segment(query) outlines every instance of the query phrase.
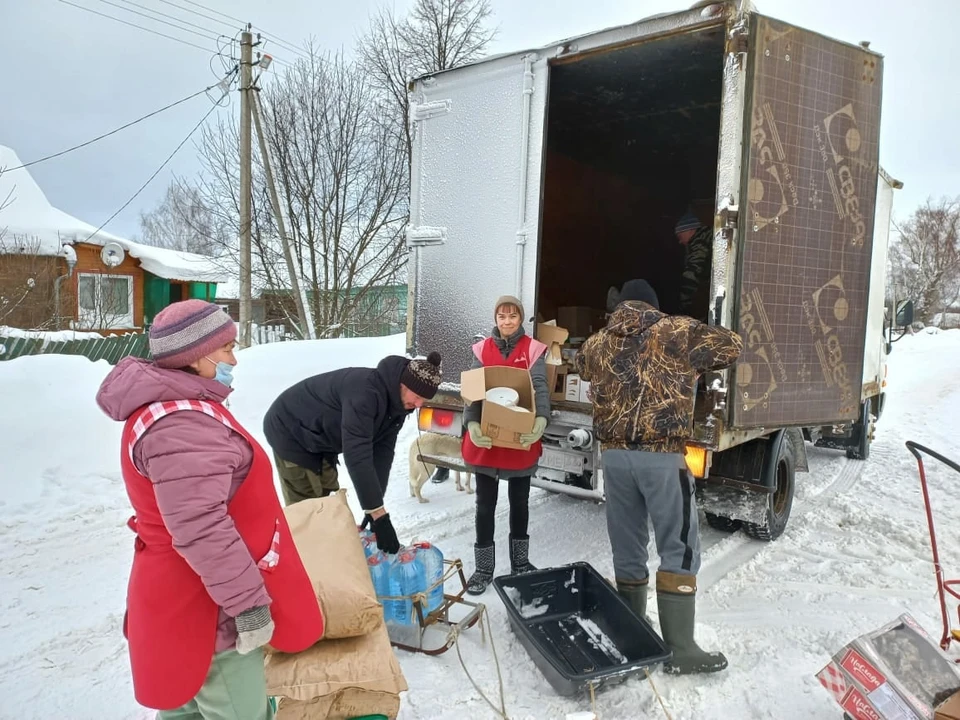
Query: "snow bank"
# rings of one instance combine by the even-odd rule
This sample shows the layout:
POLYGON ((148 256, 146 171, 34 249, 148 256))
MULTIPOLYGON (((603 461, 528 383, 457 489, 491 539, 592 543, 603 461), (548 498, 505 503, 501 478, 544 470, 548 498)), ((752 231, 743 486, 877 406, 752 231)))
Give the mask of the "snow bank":
MULTIPOLYGON (((868 463, 847 461, 841 453, 808 447, 811 473, 800 475, 790 524, 782 539, 769 545, 703 528, 697 637, 705 647, 724 650, 731 662, 725 673, 709 677, 652 677, 675 720, 699 718, 833 718, 841 714, 814 676, 836 650, 853 638, 908 611, 932 632, 940 626, 916 464, 902 444, 910 438, 957 457, 956 428, 960 422, 960 330, 905 337, 893 345, 888 380, 889 398, 868 463)), ((0 556, 4 591, 0 596, 0 692, 21 717, 126 720, 153 717, 132 699, 125 645, 119 629, 133 537, 124 524, 130 513, 118 471, 118 425, 101 416, 92 398, 108 366, 78 357, 38 356, 0 364, 0 435, 5 450, 0 478, 0 556)), ((384 338, 279 343, 240 351, 231 410, 261 440, 261 417, 279 392, 303 377, 347 364, 373 366, 384 354, 403 353, 403 336, 384 338)), ((407 491, 407 449, 417 436, 413 422, 402 430, 386 502, 402 540, 428 539, 472 569, 474 496, 456 492, 453 482, 423 487, 429 503, 421 506, 407 491)), ((542 567, 583 560, 613 577, 603 506, 535 491, 531 498, 531 561, 542 567)), ((397 651, 409 685, 399 719, 491 717, 451 651, 435 659, 397 651)), ((504 681, 508 713, 516 720, 553 720, 589 706, 588 699, 556 697, 508 628, 504 609, 491 589, 485 597, 504 681)), ((960 575, 960 508, 955 501, 960 477, 928 464, 942 556, 948 576, 960 575)), ((605 720, 664 717, 650 686, 638 678, 597 694, 597 713, 605 720)), ((459 647, 474 677, 489 697, 497 697, 497 670, 477 628, 462 634, 459 647)), ((502 490, 497 521, 497 568, 507 569, 507 493, 502 490)), ((350 480, 341 478, 356 512, 350 480)), ((656 603, 652 598, 648 610, 656 625, 656 603)), ((651 570, 658 558, 651 543, 651 570)))

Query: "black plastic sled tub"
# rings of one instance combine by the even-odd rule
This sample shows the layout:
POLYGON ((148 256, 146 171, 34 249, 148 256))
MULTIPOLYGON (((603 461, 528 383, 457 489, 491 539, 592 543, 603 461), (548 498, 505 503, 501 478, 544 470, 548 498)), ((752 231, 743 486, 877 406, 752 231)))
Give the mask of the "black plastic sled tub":
POLYGON ((588 563, 578 562, 559 567, 494 578, 494 587, 506 607, 511 627, 537 667, 558 694, 564 696, 574 695, 592 685, 596 688, 615 683, 642 672, 644 668, 670 660, 671 654, 662 640, 645 620, 636 616, 611 585, 588 563))

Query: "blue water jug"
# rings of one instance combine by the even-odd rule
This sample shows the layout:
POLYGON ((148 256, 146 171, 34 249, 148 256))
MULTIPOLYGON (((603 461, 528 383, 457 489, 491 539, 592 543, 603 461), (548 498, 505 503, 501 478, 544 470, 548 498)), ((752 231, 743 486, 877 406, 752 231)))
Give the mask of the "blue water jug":
POLYGON ((369 555, 367 559, 368 569, 370 573, 375 592, 383 606, 384 620, 390 620, 392 616, 393 608, 390 601, 381 599, 391 594, 390 587, 390 565, 389 558, 381 551, 374 546, 374 552, 369 555))
POLYGON ((428 542, 420 542, 415 544, 418 561, 423 565, 427 589, 437 583, 436 587, 429 591, 427 600, 428 612, 433 612, 442 604, 444 592, 443 585, 440 581, 444 573, 443 555, 440 549, 428 542))
POLYGON ((417 560, 417 553, 416 548, 405 548, 390 560, 390 595, 398 597, 405 596, 402 600, 391 601, 392 616, 387 615, 388 619, 399 624, 408 625, 418 624, 418 620, 411 596, 425 592, 427 585, 423 564, 417 560))
POLYGON ((372 531, 365 528, 359 530, 360 541, 364 551, 365 556, 368 558, 374 553, 379 551, 376 544, 376 538, 372 531))

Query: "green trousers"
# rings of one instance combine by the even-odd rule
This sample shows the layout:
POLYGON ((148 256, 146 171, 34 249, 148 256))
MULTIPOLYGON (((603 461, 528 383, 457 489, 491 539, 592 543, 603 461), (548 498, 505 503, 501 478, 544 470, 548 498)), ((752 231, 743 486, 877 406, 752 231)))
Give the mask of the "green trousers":
POLYGON ((215 654, 203 685, 195 697, 180 708, 158 711, 157 720, 273 720, 275 713, 266 693, 266 684, 264 672, 264 656, 261 648, 242 656, 232 649, 215 654))
POLYGON ((285 460, 274 453, 274 460, 280 477, 282 490, 286 506, 304 500, 325 497, 339 490, 338 473, 336 467, 324 460, 320 474, 285 460))

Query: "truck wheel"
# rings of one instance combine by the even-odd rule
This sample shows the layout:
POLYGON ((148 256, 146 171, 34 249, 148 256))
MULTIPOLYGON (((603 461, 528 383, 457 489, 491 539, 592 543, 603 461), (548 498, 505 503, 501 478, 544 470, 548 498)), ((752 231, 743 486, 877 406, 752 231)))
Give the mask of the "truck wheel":
POLYGON ((723 532, 732 533, 740 530, 743 524, 739 519, 734 519, 708 512, 705 515, 708 525, 714 529, 723 532))
POLYGON ((861 407, 861 415, 859 420, 855 422, 852 431, 852 436, 857 439, 857 444, 846 448, 846 455, 849 459, 860 460, 867 460, 869 457, 871 441, 873 433, 873 422, 871 418, 870 401, 868 400, 863 403, 861 407))
POLYGON ((791 512, 795 488, 795 463, 791 450, 790 443, 784 438, 775 468, 775 492, 767 496, 767 504, 764 521, 760 523, 743 523, 744 532, 753 539, 764 541, 772 541, 777 539, 785 529, 791 512))

